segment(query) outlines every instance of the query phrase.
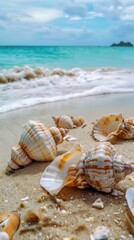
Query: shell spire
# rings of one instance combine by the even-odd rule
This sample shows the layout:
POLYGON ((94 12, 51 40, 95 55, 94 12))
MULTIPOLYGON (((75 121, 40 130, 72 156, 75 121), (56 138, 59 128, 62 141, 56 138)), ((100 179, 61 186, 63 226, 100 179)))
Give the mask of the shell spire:
POLYGON ((8 212, 0 214, 0 223, 3 228, 2 227, 2 232, 0 232, 0 239, 5 240, 11 240, 13 236, 19 227, 20 225, 20 218, 18 214, 14 212, 8 212))
POLYGON ((21 167, 24 167, 30 164, 33 160, 38 161, 52 161, 57 155, 57 147, 56 145, 62 142, 65 135, 67 134, 68 130, 64 129, 59 129, 56 127, 51 127, 50 129, 43 125, 43 123, 31 120, 29 122, 24 125, 20 139, 19 144, 11 149, 11 158, 8 162, 8 165, 6 169, 6 174, 9 174, 15 170, 21 167))
POLYGON ((66 137, 67 132, 68 134, 69 129, 59 128, 52 126, 54 127, 50 127, 49 129, 53 137, 56 144, 57 145, 63 142, 64 138, 65 135, 66 137))

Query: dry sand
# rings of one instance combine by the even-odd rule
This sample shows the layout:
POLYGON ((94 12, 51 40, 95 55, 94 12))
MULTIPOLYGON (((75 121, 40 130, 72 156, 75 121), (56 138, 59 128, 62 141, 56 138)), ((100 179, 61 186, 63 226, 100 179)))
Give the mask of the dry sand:
MULTIPOLYGON (((89 236, 96 227, 100 225, 106 226, 110 229, 111 235, 110 239, 120 240, 121 239, 133 239, 127 228, 125 215, 126 211, 126 206, 125 195, 121 196, 115 197, 110 194, 101 193, 91 188, 84 189, 84 190, 66 187, 58 194, 57 198, 52 197, 44 190, 40 187, 39 182, 41 176, 44 170, 49 163, 45 163, 35 162, 23 169, 17 171, 13 174, 9 176, 5 175, 5 169, 7 165, 7 161, 10 157, 11 147, 16 145, 18 143, 22 129, 22 125, 31 120, 39 120, 47 126, 49 127, 54 125, 51 115, 55 115, 71 114, 74 116, 84 116, 88 125, 84 128, 71 129, 69 133, 70 134, 78 138, 77 142, 81 143, 87 150, 91 149, 96 143, 90 136, 93 123, 96 119, 111 113, 122 113, 125 118, 128 117, 134 116, 134 111, 133 107, 134 99, 134 94, 118 94, 116 95, 107 95, 83 98, 77 99, 73 99, 68 101, 45 104, 1 114, 0 117, 0 162, 1 166, 0 177, 0 190, 1 194, 0 201, 0 212, 11 211, 17 211, 20 215, 22 220, 26 211, 30 209, 35 209, 43 211, 44 221, 29 227, 24 225, 22 221, 19 229, 13 237, 14 240, 48 240, 46 239, 60 240, 72 236, 78 240, 90 240, 89 236), (99 210, 92 207, 93 202, 100 197, 104 203, 104 209, 99 210), (26 204, 22 204, 21 199, 28 196, 29 198, 26 204)), ((132 161, 134 149, 133 146, 134 142, 131 140, 129 141, 121 141, 116 143, 115 147, 118 151, 132 161)), ((125 193, 128 188, 134 185, 133 181, 126 177, 125 179, 118 184, 118 188, 125 193)), ((58 146, 58 153, 64 152, 70 149, 74 143, 65 141, 58 146)), ((134 174, 131 174, 132 178, 134 174)))

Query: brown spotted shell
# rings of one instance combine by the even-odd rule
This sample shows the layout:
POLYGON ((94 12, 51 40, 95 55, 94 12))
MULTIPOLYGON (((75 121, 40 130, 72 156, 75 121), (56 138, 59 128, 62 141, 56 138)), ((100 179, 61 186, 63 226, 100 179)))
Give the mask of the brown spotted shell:
POLYGON ((6 174, 9 174, 13 170, 17 169, 22 166, 24 166, 23 167, 28 165, 33 161, 31 160, 40 161, 50 161, 54 159, 57 155, 57 149, 56 144, 58 144, 62 142, 64 137, 68 131, 64 129, 59 129, 55 127, 50 128, 50 129, 46 127, 40 122, 39 122, 31 120, 26 124, 24 125, 22 133, 20 139, 19 144, 11 149, 11 158, 8 162, 8 165, 6 169, 6 174))
POLYGON ((110 114, 112 115, 105 116, 100 119, 94 124, 92 132, 92 136, 95 140, 100 141, 106 141, 111 139, 109 138, 113 136, 112 133, 116 131, 118 129, 119 123, 120 125, 123 121, 124 120, 121 114, 118 115, 114 114, 110 114))
POLYGON ((123 118, 121 114, 118 115, 112 114, 111 115, 105 116, 100 119, 94 124, 92 132, 92 136, 95 140, 100 141, 111 141, 118 138, 121 139, 130 139, 134 138, 134 119, 133 117, 126 119, 123 118))

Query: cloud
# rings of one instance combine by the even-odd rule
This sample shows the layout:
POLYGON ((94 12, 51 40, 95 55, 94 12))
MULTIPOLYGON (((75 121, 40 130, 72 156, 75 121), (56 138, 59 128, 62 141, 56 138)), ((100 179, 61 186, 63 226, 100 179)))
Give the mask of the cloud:
POLYGON ((26 11, 27 15, 26 19, 25 17, 20 20, 22 21, 26 21, 27 23, 27 21, 40 23, 43 22, 48 22, 64 16, 62 11, 57 9, 47 8, 35 8, 37 9, 32 9, 27 11, 27 13, 26 11))
POLYGON ((88 10, 86 6, 87 5, 82 4, 78 4, 76 5, 75 3, 71 3, 71 2, 67 4, 65 4, 63 8, 65 13, 70 17, 77 16, 79 17, 83 17, 87 16, 88 12, 88 10))
POLYGON ((134 5, 131 6, 127 7, 126 6, 124 13, 121 18, 122 20, 127 21, 133 21, 134 19, 134 5))

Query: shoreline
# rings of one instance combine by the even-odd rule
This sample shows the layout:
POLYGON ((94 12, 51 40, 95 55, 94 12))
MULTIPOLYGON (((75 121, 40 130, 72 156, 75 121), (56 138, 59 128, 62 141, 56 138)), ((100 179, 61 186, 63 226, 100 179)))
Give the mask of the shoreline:
MULTIPOLYGON (((95 146, 96 142, 92 139, 90 135, 94 121, 98 118, 113 113, 121 113, 125 118, 134 116, 133 108, 134 94, 114 94, 112 95, 106 95, 85 97, 78 99, 71 99, 66 101, 36 105, 31 107, 0 114, 0 125, 1 129, 0 134, 0 142, 1 156, 0 160, 1 166, 0 176, 1 182, 1 187, 0 212, 7 211, 17 211, 20 215, 22 220, 25 212, 29 209, 39 209, 44 207, 45 222, 41 229, 36 225, 33 231, 27 231, 21 234, 21 230, 24 226, 21 224, 20 228, 16 233, 13 239, 25 240, 24 239, 32 240, 36 238, 41 240, 46 239, 62 240, 66 237, 73 236, 75 240, 89 240, 89 236, 95 228, 100 225, 108 226, 113 237, 108 239, 121 239, 120 236, 123 235, 128 239, 133 239, 129 233, 126 224, 125 217, 126 207, 125 194, 121 197, 114 197, 109 194, 102 193, 90 188, 85 189, 69 188, 64 188, 58 195, 59 203, 54 199, 44 190, 40 187, 39 182, 41 176, 45 168, 50 162, 35 162, 23 169, 17 171, 10 176, 5 176, 5 169, 7 165, 7 161, 10 157, 11 147, 17 145, 19 140, 23 125, 30 120, 38 120, 45 124, 48 127, 55 125, 51 117, 54 116, 68 114, 72 115, 76 117, 82 115, 85 119, 88 125, 84 128, 70 129, 69 134, 79 139, 77 141, 85 147, 87 151, 91 148, 95 146), (91 207, 93 203, 98 197, 101 197, 104 203, 104 209, 100 210, 91 207), (26 204, 22 207, 21 202, 21 198, 27 197, 26 196, 30 197, 26 204), (40 232, 43 234, 42 237, 38 237, 40 232), (53 238, 49 238, 51 234, 53 238)), ((126 156, 129 160, 133 160, 133 140, 131 141, 122 141, 116 144, 115 145, 115 149, 120 153, 126 156)), ((133 186, 133 182, 126 177, 119 185, 120 190, 125 193, 128 188, 133 186)), ((62 144, 58 145, 58 153, 64 152, 70 149, 74 143, 65 141, 62 144)))

